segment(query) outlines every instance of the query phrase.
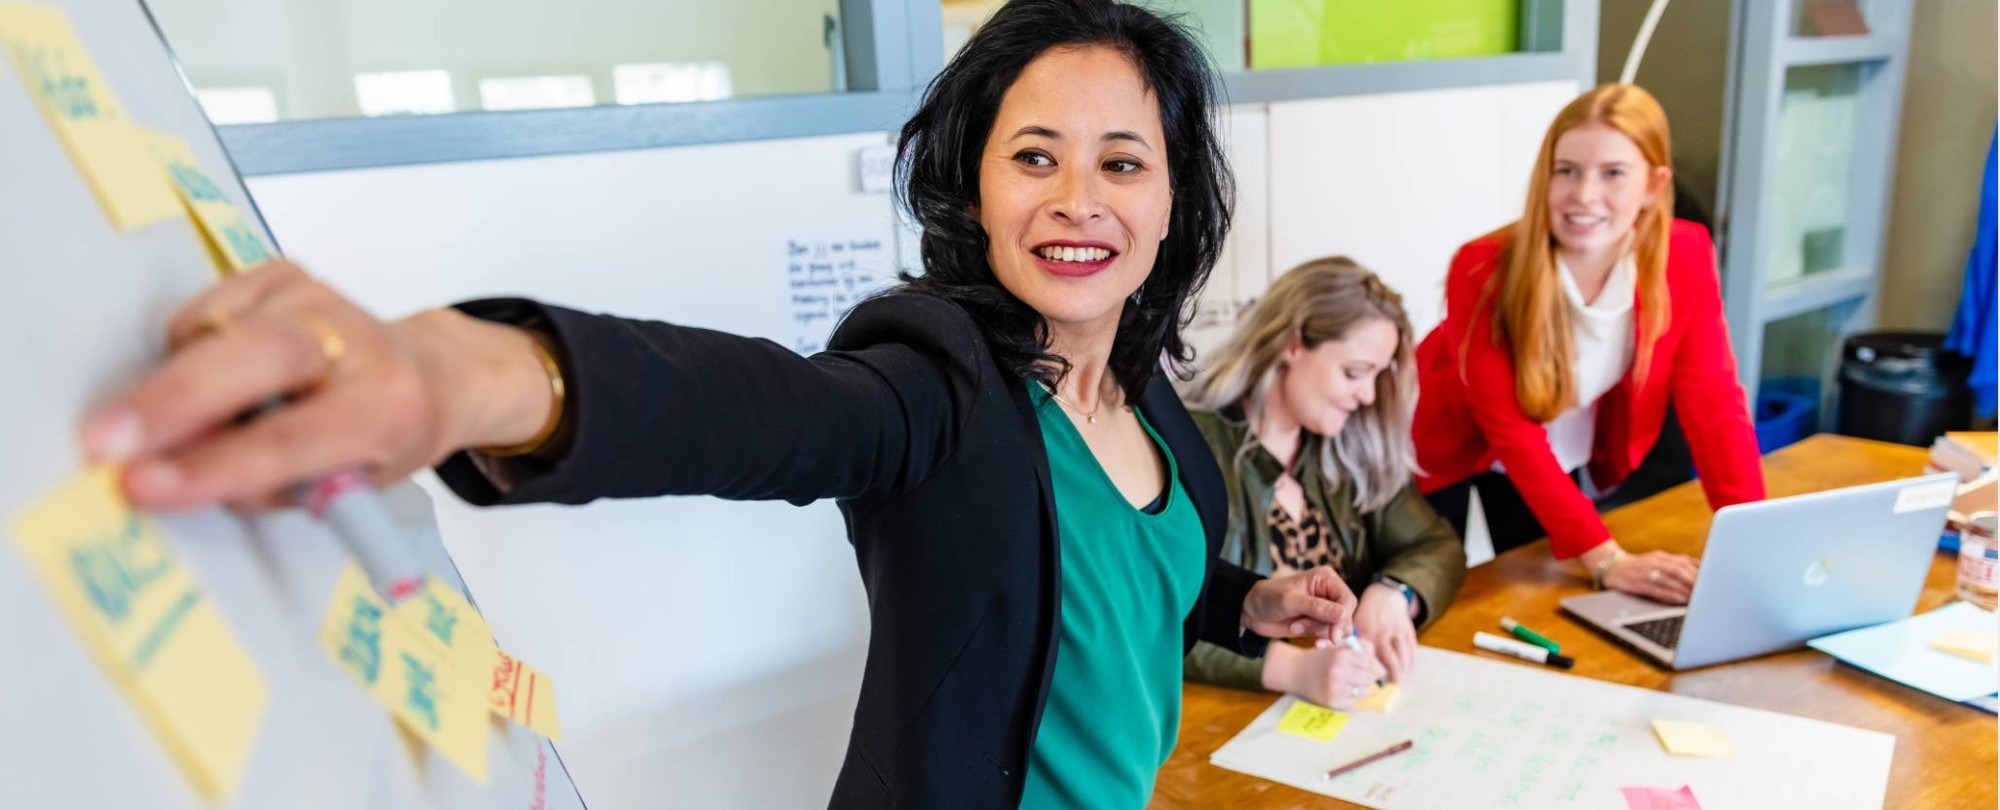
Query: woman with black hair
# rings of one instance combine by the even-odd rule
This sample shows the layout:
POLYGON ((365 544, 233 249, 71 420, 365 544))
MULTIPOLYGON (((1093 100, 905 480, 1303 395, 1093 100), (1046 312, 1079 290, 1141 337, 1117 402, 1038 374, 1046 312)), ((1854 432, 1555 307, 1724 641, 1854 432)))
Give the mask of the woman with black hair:
POLYGON ((1178 731, 1180 660, 1197 639, 1256 655, 1266 637, 1317 635, 1325 645, 1347 633, 1355 598, 1329 567, 1266 580, 1216 559, 1228 513, 1217 465, 1162 372, 1162 359, 1186 360, 1180 313, 1214 264, 1230 219, 1231 180, 1209 118, 1216 80, 1195 42, 1145 9, 1101 0, 1016 0, 998 11, 936 80, 899 140, 904 200, 922 226, 925 275, 854 309, 820 354, 804 359, 769 341, 574 311, 521 299, 475 301, 384 324, 287 263, 269 265, 204 292, 169 327, 175 351, 164 367, 86 419, 82 438, 93 457, 126 463, 121 483, 135 505, 158 508, 269 502, 292 483, 359 466, 386 482, 431 464, 460 497, 482 506, 690 493, 741 499, 839 499, 870 603, 872 635, 852 736, 831 804, 843 807, 1143 806, 1178 731), (291 407, 239 424, 233 416, 277 394, 293 397, 291 407))

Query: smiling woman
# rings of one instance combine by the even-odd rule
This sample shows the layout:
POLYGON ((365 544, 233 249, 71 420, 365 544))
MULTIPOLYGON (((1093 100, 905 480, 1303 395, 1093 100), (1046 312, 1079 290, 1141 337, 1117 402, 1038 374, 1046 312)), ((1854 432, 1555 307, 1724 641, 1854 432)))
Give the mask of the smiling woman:
POLYGON ((1666 114, 1651 95, 1635 85, 1607 83, 1575 99, 1554 118, 1543 141, 1521 219, 1460 248, 1448 272, 1446 321, 1426 338, 1418 353, 1423 392, 1415 416, 1423 487, 1436 507, 1463 531, 1475 486, 1497 552, 1548 535, 1557 558, 1577 557, 1595 584, 1671 603, 1687 602, 1698 566, 1691 557, 1656 551, 1628 555, 1597 516, 1592 494, 1622 484, 1658 439, 1670 402, 1689 440, 1708 500, 1715 507, 1763 498, 1764 488, 1756 441, 1723 318, 1713 240, 1701 225, 1673 219, 1671 152, 1666 114))
POLYGON ((1116 313, 1117 336, 1108 362, 1126 400, 1135 401, 1162 354, 1184 362, 1191 355, 1179 332, 1185 303, 1204 284, 1230 226, 1234 185, 1209 112, 1219 95, 1214 73, 1197 43, 1148 12, 1142 20, 1123 7, 1107 4, 1104 21, 1070 20, 1059 4, 1010 4, 985 25, 940 76, 929 103, 902 130, 902 171, 907 204, 923 226, 924 276, 912 285, 955 301, 982 320, 999 324, 992 349, 1002 366, 1052 384, 1061 376, 1066 360, 1046 352, 1065 327, 1116 313), (1112 265, 1067 268, 1036 253, 1049 247, 1105 249, 1112 265), (1046 34, 1031 37, 995 25, 1012 19, 1044 27, 1046 34), (950 146, 922 152, 912 147, 927 138, 950 146), (1105 77, 1103 82, 1077 82, 1080 75, 1105 77))
MULTIPOLYGON (((292 483, 359 466, 387 482, 430 464, 459 496, 479 506, 696 493, 736 499, 839 500, 870 603, 871 639, 852 735, 831 804, 838 807, 1142 807, 1178 730, 1180 660, 1196 639, 1255 656, 1268 638, 1311 635, 1328 644, 1348 631, 1356 597, 1329 567, 1265 578, 1216 559, 1228 512, 1215 463, 1158 364, 1162 355, 1185 359, 1180 314, 1215 262, 1229 219, 1229 176, 1208 117, 1215 77, 1185 33, 1146 10, 1105 0, 1014 0, 973 38, 928 92, 900 141, 904 198, 923 227, 925 275, 855 308, 818 355, 804 358, 772 342, 661 323, 629 320, 520 299, 474 301, 385 324, 287 263, 234 277, 189 302, 169 329, 175 351, 165 366, 85 421, 84 444, 95 457, 128 462, 122 486, 143 507, 269 504, 292 483), (279 395, 291 405, 243 423, 237 414, 279 395)), ((753 576, 742 580, 742 601, 763 599, 753 576)))

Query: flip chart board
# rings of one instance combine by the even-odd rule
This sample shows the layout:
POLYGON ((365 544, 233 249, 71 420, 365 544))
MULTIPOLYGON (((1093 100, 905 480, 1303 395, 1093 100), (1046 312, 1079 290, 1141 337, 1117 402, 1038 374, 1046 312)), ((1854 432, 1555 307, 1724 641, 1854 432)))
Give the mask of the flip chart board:
MULTIPOLYGON (((129 385, 165 354, 164 327, 178 305, 217 278, 218 264, 241 265, 276 247, 143 6, 136 0, 0 3, 0 379, 6 380, 0 417, 0 559, 0 745, 5 807, 580 808, 582 804, 550 742, 532 729, 495 718, 484 722, 487 779, 481 784, 410 736, 321 649, 318 631, 349 553, 327 526, 299 511, 247 518, 217 510, 122 519, 114 494, 96 498, 74 436, 85 409, 129 385)), ((464 587, 439 539, 428 498, 407 483, 382 494, 421 566, 450 589, 464 587)))

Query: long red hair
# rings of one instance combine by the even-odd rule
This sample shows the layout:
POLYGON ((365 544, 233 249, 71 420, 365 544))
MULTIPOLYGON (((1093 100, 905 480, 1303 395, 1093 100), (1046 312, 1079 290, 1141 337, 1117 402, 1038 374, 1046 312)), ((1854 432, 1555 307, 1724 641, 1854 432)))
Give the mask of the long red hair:
MULTIPOLYGON (((1501 239, 1505 245, 1495 260, 1500 266, 1482 294, 1481 305, 1493 304, 1493 340, 1510 348, 1514 363, 1516 392, 1522 412, 1538 422, 1548 422, 1575 403, 1571 318, 1557 275, 1557 244, 1551 232, 1548 198, 1556 145, 1562 134, 1588 123, 1603 123, 1631 138, 1652 168, 1670 165, 1670 141, 1667 117, 1655 98, 1634 84, 1605 84, 1581 95, 1558 113, 1545 135, 1535 164, 1521 218, 1485 237, 1501 239)), ((1635 261, 1638 326, 1633 373, 1635 384, 1643 384, 1655 343, 1671 321, 1665 277, 1673 206, 1672 183, 1663 181, 1635 223, 1631 252, 1635 261)))

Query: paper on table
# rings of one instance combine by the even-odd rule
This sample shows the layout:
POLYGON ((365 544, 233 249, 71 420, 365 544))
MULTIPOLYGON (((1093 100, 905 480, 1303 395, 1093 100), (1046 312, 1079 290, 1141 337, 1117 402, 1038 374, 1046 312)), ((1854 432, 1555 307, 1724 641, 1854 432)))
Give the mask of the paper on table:
POLYGON ((1672 755, 1714 758, 1729 758, 1732 752, 1720 729, 1713 725, 1656 719, 1652 723, 1652 728, 1662 747, 1672 755))
POLYGON ((1624 787, 1620 789, 1628 805, 1628 810, 1701 810, 1699 802, 1695 798, 1691 787, 1685 785, 1677 790, 1657 787, 1624 787))
POLYGON ((92 189, 110 222, 119 230, 131 230, 179 215, 181 206, 113 92, 59 7, 0 1, 0 44, 11 56, 21 80, 92 189))
POLYGON ((1956 702, 1993 694, 2000 685, 2000 666, 1992 661, 1981 663, 1933 649, 1928 642, 1956 629, 2000 637, 2000 618, 1965 602, 1955 602, 1932 611, 1897 621, 1809 640, 1809 645, 1856 667, 1956 702))
POLYGON ((71 626, 204 797, 215 803, 230 797, 246 771, 268 699, 268 689, 259 670, 192 577, 144 517, 130 510, 119 493, 115 467, 100 467, 88 471, 45 496, 16 519, 12 531, 31 569, 48 589, 71 626))
POLYGON ((1395 714, 1353 713, 1335 740, 1320 742, 1277 730, 1278 722, 1299 700, 1285 695, 1210 756, 1210 764, 1327 796, 1383 810, 1484 810, 1598 810, 1619 805, 1619 786, 1690 784, 1708 806, 1721 807, 1878 808, 1885 798, 1896 739, 1888 734, 1558 673, 1421 646, 1416 669, 1400 684, 1403 692, 1395 714), (1725 760, 1664 755, 1647 722, 1658 716, 1725 727, 1736 754, 1725 760), (1412 750, 1331 780, 1323 778, 1329 768, 1359 759, 1403 740, 1414 740, 1412 750))

